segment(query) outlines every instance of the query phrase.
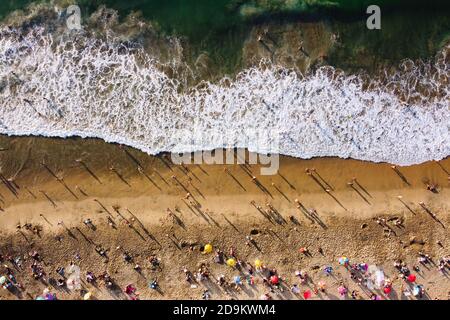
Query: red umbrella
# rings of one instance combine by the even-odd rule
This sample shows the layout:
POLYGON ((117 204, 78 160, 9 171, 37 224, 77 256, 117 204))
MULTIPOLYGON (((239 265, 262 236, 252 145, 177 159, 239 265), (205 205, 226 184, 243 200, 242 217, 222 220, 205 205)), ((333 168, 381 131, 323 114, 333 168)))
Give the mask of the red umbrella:
POLYGON ((412 283, 413 282, 415 282, 416 278, 417 277, 413 274, 410 274, 407 278, 408 281, 412 283))
POLYGON ((304 299, 309 299, 311 296, 311 291, 307 290, 308 291, 304 291, 303 295, 304 299))
POLYGON ((383 290, 385 294, 387 294, 391 293, 392 289, 390 286, 385 286, 383 290))
POLYGON ((278 276, 274 275, 272 276, 271 276, 270 280, 271 284, 276 285, 279 283, 279 279, 278 276))

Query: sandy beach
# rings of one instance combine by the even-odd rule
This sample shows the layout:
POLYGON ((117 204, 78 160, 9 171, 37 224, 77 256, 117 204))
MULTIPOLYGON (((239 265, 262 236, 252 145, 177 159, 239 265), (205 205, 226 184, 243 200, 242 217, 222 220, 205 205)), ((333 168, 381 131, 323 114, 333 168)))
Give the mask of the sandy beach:
POLYGON ((276 299, 303 299, 304 291, 312 291, 312 299, 343 299, 356 290, 358 299, 371 299, 374 293, 384 299, 410 299, 415 297, 404 293, 412 284, 400 278, 393 264, 396 259, 404 260, 410 269, 419 264, 416 282, 422 284, 428 299, 447 299, 450 285, 446 272, 438 271, 439 259, 449 255, 449 183, 450 159, 394 169, 390 164, 333 158, 303 160, 281 156, 278 175, 261 176, 257 165, 173 165, 168 154, 149 156, 134 149, 93 139, 59 139, 1 136, 0 141, 0 164, 2 176, 10 182, 0 185, 0 253, 4 259, 9 255, 13 260, 20 256, 21 266, 14 270, 17 280, 24 288, 17 296, 5 290, 0 291, 1 299, 33 299, 48 287, 60 298, 81 299, 87 291, 96 299, 129 298, 122 291, 129 284, 136 286, 140 299, 201 299, 203 290, 208 289, 212 299, 258 299, 264 292, 276 299), (229 257, 232 246, 236 260, 253 264, 257 258, 269 268, 276 268, 286 288, 271 292, 256 273, 253 286, 245 283, 241 286, 217 286, 216 279, 222 273, 231 284, 236 276, 248 277, 247 267, 237 268, 214 262, 214 253, 204 254, 199 250, 208 243, 229 257), (347 267, 339 265, 338 259, 343 256, 348 257, 351 263, 365 263, 381 267, 392 282, 392 292, 388 295, 377 289, 370 291, 358 284, 347 267), (52 285, 61 276, 55 271, 61 266, 67 269, 71 261, 81 268, 82 290, 65 290, 52 285), (106 270, 120 289, 109 290, 99 281, 95 284, 85 282, 86 271, 100 276, 106 270), (183 268, 195 274, 203 263, 207 266, 210 280, 188 283, 183 268), (34 259, 29 254, 34 251, 38 252, 45 275, 41 280, 34 280, 29 269, 34 259), (420 252, 433 258, 433 262, 417 263, 420 252), (305 283, 294 274, 300 270, 307 272, 309 280, 305 283), (322 270, 328 264, 335 271, 328 277, 322 270), (160 290, 152 290, 148 284, 156 278, 160 290), (349 293, 340 297, 337 288, 344 285, 349 293), (301 293, 294 293, 289 289, 294 284, 298 284, 301 293), (148 261, 154 255, 159 261, 157 268, 148 261), (317 291, 318 284, 327 286, 325 292, 317 291), (126 261, 124 253, 132 258, 126 261), (92 224, 84 223, 89 218, 92 224))

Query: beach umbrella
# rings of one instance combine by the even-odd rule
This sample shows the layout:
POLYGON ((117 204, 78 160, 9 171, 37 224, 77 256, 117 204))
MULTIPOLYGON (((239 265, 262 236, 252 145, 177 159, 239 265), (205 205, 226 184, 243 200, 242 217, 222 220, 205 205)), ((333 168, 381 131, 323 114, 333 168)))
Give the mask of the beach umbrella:
POLYGON ((303 295, 304 299, 308 299, 311 298, 312 295, 310 290, 307 290, 303 292, 303 295))
POLYGON ((408 281, 411 282, 411 283, 416 281, 416 276, 414 274, 410 274, 407 278, 408 281))
POLYGON ((211 253, 213 250, 213 246, 210 244, 206 244, 204 247, 203 253, 206 254, 211 253))
POLYGON ((384 293, 387 294, 391 293, 392 289, 392 287, 390 286, 385 286, 383 290, 384 293))
POLYGON ((270 280, 271 284, 275 285, 279 284, 279 277, 276 275, 274 275, 270 277, 270 280))
POLYGON ((2 285, 6 283, 7 279, 5 276, 1 276, 0 279, 0 285, 2 285))
POLYGON ((235 284, 240 285, 242 284, 241 279, 241 277, 239 276, 235 276, 234 279, 235 284))
POLYGON ((45 298, 41 296, 39 296, 34 300, 37 300, 42 301, 40 300, 45 300, 45 298))
POLYGON ((260 259, 256 259, 254 263, 255 263, 255 267, 258 268, 262 267, 262 265, 263 265, 261 260, 260 259))
POLYGON ((347 266, 349 263, 349 259, 346 257, 344 256, 340 258, 339 259, 338 261, 340 265, 342 265, 347 266))
POLYGON ((226 262, 228 266, 233 267, 235 267, 236 263, 236 260, 233 258, 229 258, 226 262))
POLYGON ((90 292, 88 292, 84 295, 83 300, 90 300, 92 297, 92 293, 90 292))

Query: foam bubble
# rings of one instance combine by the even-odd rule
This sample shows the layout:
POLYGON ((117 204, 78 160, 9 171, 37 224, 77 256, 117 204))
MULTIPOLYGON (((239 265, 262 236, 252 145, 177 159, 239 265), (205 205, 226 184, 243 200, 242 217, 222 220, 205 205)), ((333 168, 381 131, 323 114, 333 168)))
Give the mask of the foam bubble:
POLYGON ((178 79, 171 78, 159 68, 160 64, 140 49, 130 49, 113 41, 108 42, 80 35, 58 41, 38 27, 28 31, 0 29, 0 133, 11 135, 39 135, 53 137, 66 137, 70 136, 95 137, 132 146, 150 154, 166 151, 183 152, 214 149, 220 147, 248 147, 250 151, 284 154, 302 158, 333 156, 407 165, 445 158, 450 154, 449 66, 447 54, 450 46, 446 46, 433 63, 405 61, 397 72, 381 76, 368 82, 363 75, 347 75, 330 67, 324 67, 304 76, 277 66, 252 68, 242 71, 233 79, 225 78, 216 83, 206 82, 194 88, 184 89, 178 79), (249 130, 266 133, 265 143, 253 141, 248 135, 249 130))

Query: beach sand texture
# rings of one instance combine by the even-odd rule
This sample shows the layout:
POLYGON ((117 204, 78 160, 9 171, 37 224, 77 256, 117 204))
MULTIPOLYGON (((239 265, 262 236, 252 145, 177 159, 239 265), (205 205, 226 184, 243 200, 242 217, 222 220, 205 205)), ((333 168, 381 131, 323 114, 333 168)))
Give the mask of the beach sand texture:
MULTIPOLYGON (((348 272, 336 264, 339 256, 348 256, 351 261, 378 264, 393 281, 397 298, 403 298, 401 288, 407 286, 393 270, 394 258, 416 263, 417 253, 423 251, 437 259, 447 255, 450 242, 448 230, 450 159, 406 167, 397 167, 399 174, 389 164, 332 158, 303 160, 281 156, 279 175, 261 177, 258 166, 236 165, 171 165, 169 155, 149 156, 139 151, 94 139, 54 139, 30 137, 0 137, 0 162, 2 175, 15 183, 16 196, 4 183, 1 187, 0 233, 2 254, 23 255, 27 260, 24 265, 31 263, 27 253, 36 249, 43 258, 48 278, 57 278, 55 271, 58 266, 66 266, 71 260, 81 267, 83 278, 86 270, 98 274, 107 270, 121 288, 130 283, 136 284, 142 299, 200 298, 204 284, 192 289, 180 270, 185 266, 194 273, 201 262, 209 263, 213 276, 224 274, 231 280, 238 272, 224 265, 214 264, 212 255, 201 255, 199 247, 208 243, 227 252, 232 245, 236 248, 240 260, 252 262, 259 258, 271 268, 276 268, 289 284, 298 283, 293 271, 301 269, 307 270, 314 282, 324 279, 330 292, 313 298, 338 299, 335 288, 343 281, 351 288, 359 287, 348 276, 348 272), (146 259, 153 254, 162 260, 162 270, 151 270, 146 259), (321 269, 326 264, 335 265, 336 277, 325 277, 321 269), (252 204, 252 200, 266 212, 269 204, 278 213, 267 218, 252 204), (148 280, 158 278, 162 294, 148 288, 148 280), (123 250, 128 251, 135 261, 129 264, 122 259, 123 250), (107 261, 95 252, 99 246, 107 250, 107 261), (95 232, 82 223, 88 217, 95 224, 95 232), (27 222, 38 228, 38 234, 23 227, 27 222), (311 253, 311 258, 299 252, 299 247, 307 247, 311 253), (381 226, 375 220, 380 217, 387 219, 387 226, 381 226), (437 185, 437 194, 427 190, 427 184, 437 185), (133 271, 134 262, 142 266, 142 274, 133 271), (246 236, 251 236, 256 244, 246 244, 246 236), (256 177, 262 189, 252 181, 250 174, 256 177), (198 209, 188 204, 191 200, 199 203, 198 209), (401 228, 394 224, 396 218, 403 221, 401 228), (114 222, 115 228, 108 226, 108 216, 114 222), (430 214, 420 206, 420 202, 424 203, 430 214), (307 168, 312 170, 312 177, 306 173, 307 168), (54 240, 57 235, 62 237, 61 241, 54 240), (299 202, 307 211, 298 208, 299 202), (74 258, 78 252, 82 260, 74 258), (320 246, 324 254, 317 253, 320 246)), ((418 274, 430 298, 446 298, 450 282, 431 265, 418 274)), ((214 298, 256 299, 266 291, 260 279, 254 287, 244 286, 243 290, 227 292, 211 284, 214 298)), ((17 274, 30 298, 39 295, 48 284, 32 280, 27 270, 17 274)), ((110 299, 116 297, 101 286, 97 289, 88 284, 84 286, 99 299, 110 299)), ((78 299, 80 292, 58 292, 59 297, 78 299)), ((299 298, 286 292, 272 294, 274 298, 299 298)), ((3 289, 1 298, 14 298, 3 289)), ((359 289, 361 298, 369 298, 368 294, 359 289)), ((306 291, 308 285, 299 285, 306 291)))

